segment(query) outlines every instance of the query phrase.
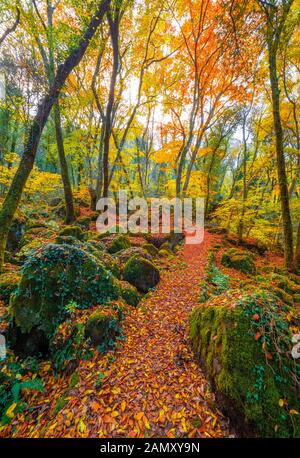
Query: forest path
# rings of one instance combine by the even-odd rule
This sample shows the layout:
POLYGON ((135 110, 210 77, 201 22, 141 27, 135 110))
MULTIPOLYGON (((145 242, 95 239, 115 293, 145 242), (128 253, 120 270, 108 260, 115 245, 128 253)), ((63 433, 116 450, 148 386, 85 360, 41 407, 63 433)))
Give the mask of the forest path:
POLYGON ((215 236, 205 233, 204 243, 197 245, 185 245, 176 259, 175 266, 163 271, 161 280, 156 290, 143 300, 145 301, 125 319, 124 328, 126 339, 123 344, 113 355, 113 359, 108 355, 105 361, 97 355, 93 360, 81 362, 79 370, 80 380, 69 402, 53 421, 48 423, 45 435, 52 437, 82 436, 87 437, 220 437, 228 435, 227 423, 218 410, 206 379, 194 359, 188 343, 188 317, 192 309, 198 304, 199 282, 203 276, 209 247, 215 236), (95 391, 95 377, 98 378, 102 378, 95 391))

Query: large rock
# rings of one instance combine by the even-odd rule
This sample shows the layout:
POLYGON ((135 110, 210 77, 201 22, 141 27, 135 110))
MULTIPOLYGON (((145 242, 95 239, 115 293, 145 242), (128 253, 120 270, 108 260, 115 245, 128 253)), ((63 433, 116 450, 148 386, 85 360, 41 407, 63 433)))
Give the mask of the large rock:
POLYGON ((160 279, 160 274, 158 269, 153 263, 148 260, 144 258, 140 258, 133 256, 126 264, 124 268, 123 275, 124 279, 137 288, 141 293, 146 293, 157 285, 160 279))
MULTIPOLYGON (((93 305, 106 303, 118 297, 119 291, 112 276, 96 258, 83 250, 74 246, 50 244, 40 249, 26 261, 22 269, 22 277, 18 288, 15 294, 11 296, 11 302, 10 309, 14 325, 17 331, 28 336, 34 332, 43 333, 49 340, 59 323, 65 319, 68 313, 66 306, 72 301, 77 303, 82 308, 87 308, 93 305)), ((17 347, 18 335, 14 342, 17 347)))
MULTIPOLYGON (((265 291, 241 295, 240 291, 217 297, 194 309, 190 319, 190 336, 194 352, 201 363, 212 384, 224 413, 230 417, 235 427, 244 435, 257 434, 261 437, 280 437, 299 436, 300 432, 299 397, 299 382, 297 382, 297 372, 299 373, 299 361, 293 358, 291 353, 293 346, 292 335, 287 318, 287 313, 277 297, 265 291)), ((295 319, 295 325, 299 327, 299 319, 295 319)))

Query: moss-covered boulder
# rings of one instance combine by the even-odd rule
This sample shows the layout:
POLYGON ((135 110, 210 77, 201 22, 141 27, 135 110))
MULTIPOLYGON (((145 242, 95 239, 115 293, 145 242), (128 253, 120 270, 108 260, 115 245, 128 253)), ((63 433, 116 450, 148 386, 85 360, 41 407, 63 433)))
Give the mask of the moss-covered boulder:
POLYGON ((4 302, 7 306, 8 305, 10 296, 17 288, 18 284, 20 280, 20 276, 18 272, 11 271, 1 274, 0 277, 0 300, 4 302))
POLYGON ((87 216, 82 216, 76 220, 76 225, 80 226, 82 229, 87 230, 89 229, 91 221, 91 218, 87 216))
POLYGON ((41 241, 48 241, 54 238, 56 234, 54 230, 50 228, 41 226, 37 227, 34 227, 27 230, 24 234, 20 242, 20 246, 21 248, 26 245, 38 239, 41 241))
POLYGON ((8 236, 7 241, 6 249, 11 252, 13 252, 17 251, 20 246, 20 243, 25 231, 25 226, 27 218, 26 217, 19 209, 16 213, 11 225, 10 228, 8 236))
POLYGON ((140 247, 133 247, 117 252, 117 256, 121 264, 125 264, 132 256, 142 257, 149 260, 150 262, 152 259, 152 257, 147 251, 140 247))
POLYGON ((158 255, 158 251, 159 251, 153 244, 149 243, 146 243, 142 245, 142 248, 148 252, 152 257, 156 257, 158 255))
POLYGON ((164 249, 160 249, 158 255, 159 253, 159 256, 163 258, 165 257, 169 257, 173 255, 173 253, 169 250, 164 249))
POLYGON ((113 347, 116 338, 120 333, 120 319, 118 315, 117 311, 109 307, 100 309, 92 314, 89 318, 86 324, 85 329, 85 336, 90 339, 93 346, 100 346, 100 350, 105 350, 113 347))
POLYGON ((114 237, 110 245, 109 247, 108 245, 108 252, 112 254, 113 254, 125 249, 130 248, 131 245, 130 240, 128 236, 123 234, 117 235, 119 236, 114 237))
POLYGON ((134 256, 135 257, 130 258, 126 264, 123 271, 123 278, 128 282, 137 288, 137 290, 143 293, 146 293, 157 285, 160 279, 160 274, 158 269, 153 263, 148 260, 143 258, 139 258, 134 256))
POLYGON ((141 299, 140 295, 135 287, 129 283, 125 281, 119 281, 118 284, 119 289, 121 298, 128 304, 134 307, 136 307, 141 299))
POLYGON ((74 226, 67 226, 64 228, 59 232, 59 236, 70 236, 74 237, 79 240, 83 241, 85 237, 85 235, 82 229, 78 226, 74 226))
POLYGON ((59 323, 63 321, 68 314, 66 306, 70 301, 74 301, 82 308, 87 308, 96 304, 103 304, 118 297, 119 292, 112 276, 96 258, 83 250, 74 246, 50 244, 40 249, 32 256, 28 258, 21 271, 22 275, 19 286, 15 294, 11 296, 10 309, 15 328, 27 335, 34 330, 42 331, 48 339, 51 336, 59 323))
POLYGON ((256 270, 255 264, 253 260, 253 256, 249 253, 232 248, 227 251, 223 253, 221 260, 223 266, 233 268, 243 273, 248 274, 255 274, 256 270))
POLYGON ((291 352, 293 346, 292 336, 284 307, 277 297, 269 293, 259 292, 242 296, 239 290, 235 295, 231 293, 211 300, 205 304, 194 309, 190 319, 190 336, 194 352, 199 359, 212 383, 225 414, 229 415, 241 434, 255 434, 261 437, 287 437, 300 435, 299 394, 299 386, 297 380, 300 368, 297 360, 292 357, 291 352))

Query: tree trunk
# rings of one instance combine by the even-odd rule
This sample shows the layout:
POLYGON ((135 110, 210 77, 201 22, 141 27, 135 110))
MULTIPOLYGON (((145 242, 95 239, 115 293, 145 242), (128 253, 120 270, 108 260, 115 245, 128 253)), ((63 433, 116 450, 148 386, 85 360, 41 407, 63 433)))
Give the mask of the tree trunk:
POLYGON ((287 269, 292 269, 293 265, 293 236, 292 223, 289 202, 289 195, 286 172, 286 168, 283 145, 283 133, 280 114, 280 94, 277 75, 276 46, 272 45, 269 45, 269 63, 270 79, 272 94, 273 116, 276 145, 277 171, 280 193, 281 206, 284 241, 285 265, 287 269))
POLYGON ((103 19, 111 0, 103 0, 100 4, 96 13, 92 18, 86 31, 80 40, 78 45, 66 59, 64 64, 60 65, 57 72, 54 83, 47 94, 42 100, 40 104, 36 115, 31 124, 25 143, 23 155, 18 168, 4 202, 0 214, 0 270, 3 270, 5 248, 10 227, 15 213, 17 209, 22 196, 22 193, 33 166, 41 136, 53 105, 57 102, 59 94, 67 78, 71 72, 80 62, 90 42, 103 19))
POLYGON ((110 30, 110 33, 113 51, 113 66, 110 84, 110 87, 108 100, 105 117, 104 143, 103 150, 103 197, 108 197, 109 181, 109 145, 112 131, 113 121, 113 109, 115 98, 115 88, 117 80, 118 71, 119 67, 119 24, 120 18, 119 11, 117 15, 113 20, 110 13, 108 14, 108 18, 110 30))
POLYGON ((69 177, 67 161, 65 155, 63 139, 61 123, 61 118, 59 105, 58 101, 54 106, 54 116, 56 135, 57 146, 60 163, 62 181, 63 181, 64 192, 66 209, 66 216, 65 220, 68 225, 76 220, 73 198, 72 189, 69 177))

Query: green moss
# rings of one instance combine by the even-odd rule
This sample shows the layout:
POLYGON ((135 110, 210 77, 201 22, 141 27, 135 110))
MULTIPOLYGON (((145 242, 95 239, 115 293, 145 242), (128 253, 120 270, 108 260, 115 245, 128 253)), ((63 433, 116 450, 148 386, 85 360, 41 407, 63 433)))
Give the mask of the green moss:
POLYGON ((124 279, 137 288, 141 293, 146 293, 157 285, 160 279, 159 271, 156 266, 148 260, 143 258, 131 257, 124 267, 123 275, 124 279))
POLYGON ((44 247, 34 255, 28 258, 22 269, 22 277, 17 291, 11 298, 10 310, 16 326, 24 333, 28 333, 33 329, 37 328, 47 335, 51 335, 59 323, 63 321, 67 314, 65 306, 71 301, 76 301, 84 309, 96 304, 103 304, 118 297, 118 290, 113 281, 113 277, 95 257, 76 247, 69 245, 59 245, 51 244, 44 247))
POLYGON ((8 305, 10 296, 17 288, 20 280, 20 274, 12 271, 11 272, 7 272, 1 275, 0 276, 0 300, 5 301, 3 302, 8 305))
POLYGON ((87 216, 82 216, 76 220, 76 225, 77 225, 84 229, 84 230, 88 230, 90 226, 91 220, 91 218, 87 216))
POLYGON ((79 240, 83 241, 84 239, 84 233, 80 227, 76 226, 66 226, 65 228, 60 231, 59 236, 70 236, 74 237, 79 240))
POLYGON ((63 245, 71 245, 79 248, 83 248, 85 244, 73 236, 60 235, 56 237, 55 242, 56 244, 63 245))
POLYGON ((223 253, 221 260, 222 265, 228 267, 233 268, 243 273, 248 274, 253 274, 256 272, 256 268, 255 264, 253 260, 253 255, 246 253, 243 251, 235 250, 237 249, 233 248, 223 253))
POLYGON ((170 250, 160 249, 158 254, 159 254, 160 257, 168 257, 172 256, 172 252, 170 250))
POLYGON ((117 253, 117 256, 121 264, 126 264, 126 263, 131 257, 135 256, 144 258, 149 260, 150 262, 152 259, 152 257, 147 251, 140 247, 130 247, 117 253))
POLYGON ((172 253, 172 252, 169 242, 165 242, 161 245, 160 250, 168 251, 171 255, 172 253))
POLYGON ((109 248, 108 249, 109 253, 113 254, 131 247, 130 239, 128 237, 128 236, 121 234, 114 238, 109 248))
POLYGON ((24 262, 28 256, 29 256, 34 253, 33 252, 37 250, 43 246, 43 241, 37 238, 35 238, 29 242, 20 249, 16 256, 20 262, 24 262))
POLYGON ((156 257, 158 255, 158 251, 159 251, 153 244, 149 243, 146 243, 142 245, 142 248, 148 252, 152 257, 156 257))
POLYGON ((118 284, 120 290, 120 294, 123 300, 128 304, 134 307, 136 307, 138 304, 140 300, 140 295, 135 287, 125 281, 119 281, 118 284))
POLYGON ((115 339, 120 333, 120 320, 115 310, 109 308, 105 310, 100 310, 93 313, 88 320, 85 327, 85 336, 91 340, 93 346, 100 346, 100 350, 102 351, 107 349, 113 347, 115 339))
POLYGON ((299 398, 297 392, 296 374, 299 369, 295 368, 296 361, 291 358, 292 337, 287 323, 281 315, 277 305, 277 297, 264 293, 249 295, 230 303, 228 297, 219 302, 213 302, 207 306, 194 309, 190 319, 190 336, 195 354, 200 358, 218 393, 222 394, 226 401, 244 416, 247 424, 263 437, 279 437, 300 436, 300 424, 298 416, 291 416, 290 410, 299 410, 299 398), (281 408, 279 400, 285 398, 285 404, 281 408), (252 319, 255 314, 259 317, 259 321, 252 319), (228 305, 218 305, 224 303, 228 305))

